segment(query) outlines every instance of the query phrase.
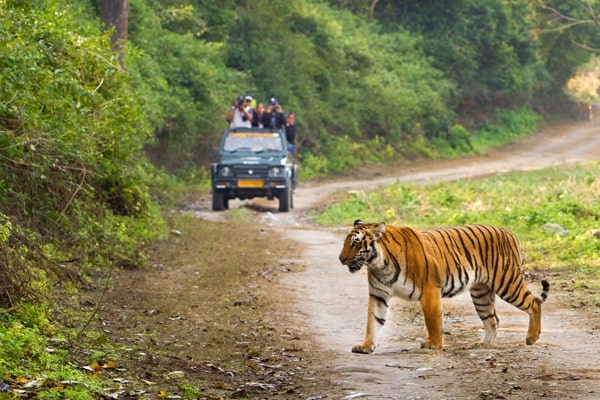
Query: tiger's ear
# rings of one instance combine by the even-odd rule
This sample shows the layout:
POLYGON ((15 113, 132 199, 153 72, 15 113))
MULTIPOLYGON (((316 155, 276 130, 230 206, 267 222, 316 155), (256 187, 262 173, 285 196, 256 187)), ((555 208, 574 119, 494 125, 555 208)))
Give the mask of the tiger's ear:
POLYGON ((359 219, 358 219, 356 220, 355 220, 353 225, 355 226, 353 227, 357 227, 359 225, 363 225, 363 221, 359 219))
POLYGON ((386 229, 386 226, 385 222, 380 222, 382 223, 377 224, 374 229, 374 232, 377 239, 381 238, 386 229))

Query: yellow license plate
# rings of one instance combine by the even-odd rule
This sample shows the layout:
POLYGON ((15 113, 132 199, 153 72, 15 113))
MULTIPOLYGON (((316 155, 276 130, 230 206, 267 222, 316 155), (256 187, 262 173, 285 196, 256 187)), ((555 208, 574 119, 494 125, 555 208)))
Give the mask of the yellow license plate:
POLYGON ((263 180, 241 180, 238 182, 238 186, 241 187, 263 187, 264 183, 263 180))

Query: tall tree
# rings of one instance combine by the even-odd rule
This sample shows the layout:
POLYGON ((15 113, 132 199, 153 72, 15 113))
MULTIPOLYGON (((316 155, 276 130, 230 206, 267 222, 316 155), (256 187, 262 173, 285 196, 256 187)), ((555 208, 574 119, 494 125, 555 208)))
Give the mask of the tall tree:
POLYGON ((100 6, 100 18, 107 29, 114 29, 111 39, 113 50, 117 55, 118 60, 122 68, 125 69, 124 52, 127 40, 128 22, 128 18, 129 0, 102 0, 100 6))

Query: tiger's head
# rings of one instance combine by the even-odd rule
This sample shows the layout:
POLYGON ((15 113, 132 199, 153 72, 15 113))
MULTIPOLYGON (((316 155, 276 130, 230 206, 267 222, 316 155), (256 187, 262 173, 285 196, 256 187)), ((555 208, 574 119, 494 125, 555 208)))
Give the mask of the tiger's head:
POLYGON ((375 244, 382 236, 386 228, 385 222, 377 223, 364 223, 360 220, 356 220, 345 239, 339 258, 342 264, 348 266, 349 271, 353 273, 359 271, 364 265, 368 264, 378 256, 377 249, 375 244))

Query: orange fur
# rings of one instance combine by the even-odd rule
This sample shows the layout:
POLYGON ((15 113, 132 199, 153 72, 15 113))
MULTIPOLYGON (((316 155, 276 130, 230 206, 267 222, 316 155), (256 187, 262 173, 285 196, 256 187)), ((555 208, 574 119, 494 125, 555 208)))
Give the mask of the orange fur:
POLYGON ((353 347, 352 352, 370 353, 375 349, 380 329, 385 323, 391 298, 396 296, 408 300, 420 302, 429 336, 421 347, 439 349, 443 344, 441 297, 453 296, 465 290, 469 290, 477 312, 483 322, 485 330, 484 342, 489 343, 495 338, 499 321, 495 309, 495 295, 529 314, 530 321, 525 343, 532 344, 539 338, 541 331, 541 305, 548 295, 549 283, 542 280, 543 292, 538 298, 528 290, 524 277, 523 258, 520 245, 516 237, 503 228, 481 225, 471 225, 460 227, 420 231, 407 227, 391 227, 382 222, 366 224, 357 220, 345 239, 339 259, 352 272, 356 272, 364 266, 368 268, 369 298, 366 334, 362 343, 353 347))

